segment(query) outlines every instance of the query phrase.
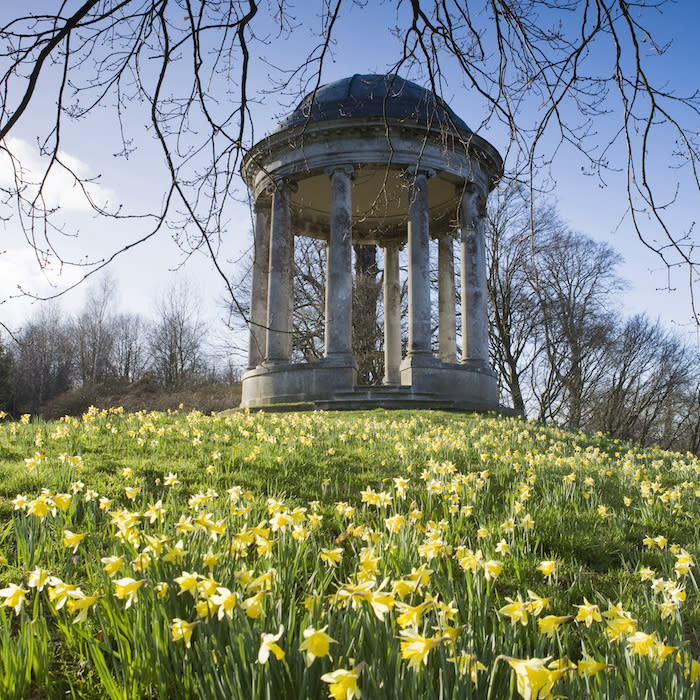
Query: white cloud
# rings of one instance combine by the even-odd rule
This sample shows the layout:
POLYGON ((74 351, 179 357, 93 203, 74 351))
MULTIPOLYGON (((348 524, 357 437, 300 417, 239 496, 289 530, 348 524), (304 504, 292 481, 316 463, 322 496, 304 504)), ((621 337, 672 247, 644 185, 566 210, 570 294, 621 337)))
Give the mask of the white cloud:
POLYGON ((81 275, 80 270, 72 267, 58 268, 50 263, 42 267, 35 257, 33 250, 28 247, 24 249, 0 251, 0 317, 5 324, 11 328, 18 328, 37 310, 36 302, 27 294, 40 297, 50 296, 78 281, 81 275))
MULTIPOLYGON (((85 193, 72 174, 58 164, 54 164, 43 188, 43 193, 46 207, 50 209, 57 207, 65 211, 90 211, 91 207, 86 192, 96 205, 102 207, 114 200, 114 194, 110 189, 93 182, 85 184, 85 193)), ((5 146, 15 157, 17 166, 21 168, 24 181, 29 184, 23 195, 27 199, 35 196, 49 162, 49 157, 40 155, 37 148, 26 141, 18 138, 8 138, 5 146)), ((89 178, 95 175, 89 165, 71 154, 59 150, 59 159, 80 178, 89 178)), ((14 187, 14 171, 9 155, 4 151, 0 151, 0 187, 14 187)))

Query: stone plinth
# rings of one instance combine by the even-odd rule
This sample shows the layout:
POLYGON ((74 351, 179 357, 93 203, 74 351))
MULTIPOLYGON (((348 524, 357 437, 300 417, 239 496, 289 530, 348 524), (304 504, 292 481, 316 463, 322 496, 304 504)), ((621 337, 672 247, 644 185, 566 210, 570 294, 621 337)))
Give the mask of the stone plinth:
POLYGON ((352 390, 356 383, 357 370, 355 365, 347 366, 327 359, 314 363, 276 363, 264 364, 246 372, 242 379, 241 407, 256 407, 277 404, 314 401, 331 397, 337 392, 352 390))

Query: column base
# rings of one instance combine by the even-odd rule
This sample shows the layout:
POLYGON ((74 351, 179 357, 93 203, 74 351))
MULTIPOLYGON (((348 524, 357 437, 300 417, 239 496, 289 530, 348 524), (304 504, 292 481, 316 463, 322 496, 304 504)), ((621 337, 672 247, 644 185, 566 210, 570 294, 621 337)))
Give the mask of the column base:
POLYGON ((496 374, 487 364, 480 361, 478 365, 465 363, 444 363, 432 356, 419 355, 405 358, 401 366, 401 385, 410 386, 413 393, 428 394, 438 399, 453 401, 457 404, 470 407, 474 410, 498 410, 498 387, 496 374))
POLYGON ((357 382, 357 365, 351 357, 352 364, 342 364, 340 358, 326 358, 318 362, 311 363, 265 362, 257 367, 244 373, 242 380, 242 389, 241 408, 256 407, 286 403, 309 402, 331 399, 336 392, 352 390, 357 382))
POLYGON ((329 353, 320 362, 325 367, 333 367, 346 368, 351 367, 358 371, 358 365, 354 357, 351 353, 329 353))

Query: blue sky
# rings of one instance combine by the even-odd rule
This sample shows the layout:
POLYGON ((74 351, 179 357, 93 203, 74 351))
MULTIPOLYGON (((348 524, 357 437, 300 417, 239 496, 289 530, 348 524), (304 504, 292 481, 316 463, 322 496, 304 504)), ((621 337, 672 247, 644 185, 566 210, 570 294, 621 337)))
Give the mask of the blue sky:
MULTIPOLYGON (((574 229, 611 244, 626 258, 621 271, 631 284, 622 302, 627 314, 645 310, 695 340, 696 329, 690 315, 686 271, 674 269, 670 281, 673 292, 659 291, 670 282, 661 261, 638 242, 626 212, 623 173, 608 173, 604 186, 595 176, 585 174, 586 162, 574 148, 561 148, 551 168, 555 181, 550 197, 557 202, 562 218, 574 229)), ((126 112, 130 135, 137 149, 128 160, 113 156, 119 148, 114 107, 109 102, 76 128, 66 128, 63 147, 78 170, 87 175, 99 176, 92 195, 113 203, 123 203, 135 211, 147 211, 161 202, 165 172, 162 159, 144 123, 144 113, 134 105, 126 112)), ((113 266, 112 273, 119 283, 122 310, 147 311, 177 275, 185 275, 202 301, 203 314, 213 319, 221 314, 216 303, 224 297, 225 287, 204 255, 184 256, 165 232, 158 239, 130 252, 113 266)), ((273 21, 257 28, 267 44, 256 46, 251 65, 251 85, 258 98, 252 109, 255 139, 262 138, 299 99, 296 82, 288 94, 277 93, 269 78, 281 75, 275 67, 288 67, 301 61, 315 41, 321 21, 313 3, 300 3, 294 8, 295 28, 287 38, 279 38, 273 21)), ((398 61, 400 46, 389 30, 396 20, 395 3, 346 4, 337 23, 336 39, 324 68, 322 84, 356 73, 384 72, 398 61)), ((673 42, 665 55, 651 64, 651 75, 683 94, 698 89, 700 2, 683 0, 670 4, 650 22, 660 43, 673 42)), ((61 204, 67 225, 80 230, 80 239, 62 239, 65 250, 95 259, 140 232, 138 220, 119 227, 96 218, 80 201, 69 181, 54 182, 56 201, 61 204)), ((45 293, 47 288, 15 222, 9 221, 2 230, 4 255, 0 255, 0 299, 11 297, 19 280, 30 290, 45 293)), ((226 208, 226 226, 220 258, 225 261, 238 260, 250 246, 250 215, 244 203, 245 188, 236 181, 226 208)), ((465 88, 458 73, 447 63, 442 94, 454 110, 474 129, 481 123, 487 107, 474 91, 465 88)), ((28 165, 36 162, 35 138, 52 105, 39 95, 33 102, 30 116, 13 137, 19 139, 28 165)), ((681 231, 699 210, 698 192, 683 188, 684 205, 670 221, 681 231)), ((1 319, 16 327, 32 310, 25 301, 14 299, 0 306, 1 319)), ((660 174, 667 170, 671 145, 658 140, 652 162, 660 174)), ((494 123, 480 133, 502 150, 508 134, 494 123)), ((26 9, 25 2, 5 2, 0 10, 0 22, 26 9)), ((61 302, 68 312, 80 304, 83 290, 69 293, 61 302)), ((601 143, 612 129, 615 113, 599 123, 601 143)), ((52 272, 59 286, 76 277, 70 270, 52 272)), ((601 50, 595 59, 603 66, 610 56, 601 50)), ((535 116, 538 105, 533 104, 523 113, 535 116)), ((421 74, 413 72, 405 77, 421 82, 421 74)), ((616 152, 612 159, 624 160, 624 153, 616 152)), ((54 4, 34 2, 33 9, 54 4)), ((402 4, 400 13, 408 12, 408 3, 402 4)))

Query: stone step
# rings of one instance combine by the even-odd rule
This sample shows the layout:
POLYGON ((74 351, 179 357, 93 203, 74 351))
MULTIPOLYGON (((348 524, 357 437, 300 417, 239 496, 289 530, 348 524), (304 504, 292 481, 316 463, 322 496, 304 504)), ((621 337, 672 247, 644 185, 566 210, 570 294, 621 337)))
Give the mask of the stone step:
POLYGON ((331 398, 324 400, 317 400, 315 403, 318 408, 325 410, 343 410, 354 409, 358 410, 378 408, 395 409, 429 408, 447 410, 454 410, 456 402, 425 393, 413 392, 410 386, 387 387, 382 386, 362 387, 351 390, 335 392, 331 398))

